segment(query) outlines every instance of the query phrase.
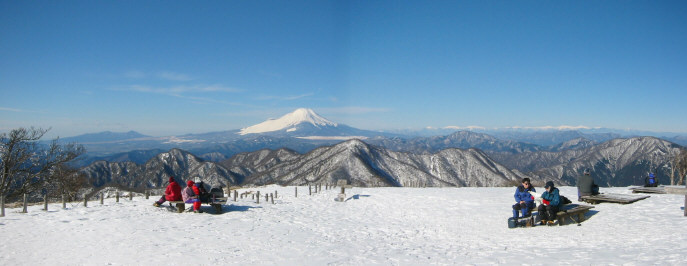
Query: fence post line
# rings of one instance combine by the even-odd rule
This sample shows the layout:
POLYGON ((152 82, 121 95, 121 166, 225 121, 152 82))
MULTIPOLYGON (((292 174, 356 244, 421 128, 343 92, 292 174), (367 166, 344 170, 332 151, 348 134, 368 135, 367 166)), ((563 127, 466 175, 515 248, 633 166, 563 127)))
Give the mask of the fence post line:
POLYGON ((257 198, 256 196, 257 200, 257 204, 261 203, 260 202, 260 193, 261 192, 257 191, 257 198))
POLYGON ((132 201, 133 197, 133 193, 134 192, 130 191, 129 196, 130 201, 132 201))
POLYGON ((275 190, 274 197, 278 197, 278 192, 279 191, 275 190))
POLYGON ((295 190, 295 197, 297 198, 298 193, 297 188, 298 188, 296 185, 295 190))
POLYGON ((119 191, 117 188, 116 193, 116 201, 118 204, 119 200, 119 191))
POLYGON ((66 209, 66 199, 64 194, 61 195, 62 199, 62 203, 63 207, 62 209, 66 209))
POLYGON ((312 195, 312 189, 310 184, 308 185, 309 189, 309 195, 312 195))
POLYGON ((23 208, 22 213, 27 213, 27 194, 24 193, 23 196, 23 208))
POLYGON ((149 199, 150 190, 149 192, 149 190, 145 190, 145 199, 149 199))
POLYGON ((4 196, 0 196, 0 217, 4 217, 5 215, 5 196, 3 195, 4 196))
POLYGON ((237 190, 234 190, 234 202, 238 201, 237 200, 237 196, 238 194, 237 190))
POLYGON ((273 205, 274 203, 274 194, 270 194, 271 202, 273 205))
POLYGON ((46 211, 47 213, 48 209, 48 193, 46 192, 44 196, 44 211, 46 211))
POLYGON ((87 207, 87 194, 84 194, 84 207, 87 207))
POLYGON ((269 202, 269 194, 267 193, 265 193, 265 198, 266 196, 265 203, 269 202))
POLYGON ((101 192, 100 203, 102 206, 104 203, 104 192, 101 192))

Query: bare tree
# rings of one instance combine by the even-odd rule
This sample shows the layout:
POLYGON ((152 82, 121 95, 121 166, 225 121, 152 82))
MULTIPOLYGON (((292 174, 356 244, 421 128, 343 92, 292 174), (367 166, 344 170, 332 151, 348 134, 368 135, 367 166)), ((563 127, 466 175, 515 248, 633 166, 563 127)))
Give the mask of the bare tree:
POLYGON ((37 128, 33 128, 28 129, 24 128, 13 129, 8 134, 0 133, 0 195, 4 195, 8 198, 13 198, 24 193, 31 193, 41 189, 45 189, 54 176, 55 172, 58 167, 65 165, 85 152, 84 146, 73 144, 59 145, 58 139, 54 139, 51 143, 47 145, 38 142, 45 134, 49 130, 37 128))
POLYGON ((686 174, 687 176, 687 149, 682 148, 684 149, 680 149, 680 153, 678 155, 677 166, 679 178, 678 185, 683 184, 685 176, 686 174))
POLYGON ((56 195, 65 195, 69 201, 75 200, 78 191, 87 186, 87 179, 85 175, 79 171, 79 169, 71 167, 65 164, 61 164, 53 168, 52 177, 46 184, 47 192, 56 195))

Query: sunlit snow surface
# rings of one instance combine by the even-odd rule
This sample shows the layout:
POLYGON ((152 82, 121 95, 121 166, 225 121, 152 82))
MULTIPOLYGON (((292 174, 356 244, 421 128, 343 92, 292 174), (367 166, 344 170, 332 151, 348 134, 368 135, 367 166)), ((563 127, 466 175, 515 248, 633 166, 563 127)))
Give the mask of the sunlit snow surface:
MULTIPOLYGON (((343 203, 333 201, 340 189, 326 190, 308 197, 308 187, 298 187, 298 198, 294 197, 294 187, 268 187, 249 189, 263 193, 279 192, 274 204, 256 203, 250 199, 241 199, 224 208, 225 214, 215 215, 210 207, 203 205, 204 214, 185 213, 177 214, 168 209, 152 207, 153 200, 121 198, 119 203, 109 197, 102 206, 98 201, 90 201, 87 208, 80 203, 69 203, 66 210, 61 209, 61 204, 51 204, 48 212, 42 211, 42 205, 29 206, 29 214, 19 214, 20 208, 6 209, 6 217, 0 217, 0 261, 4 265, 278 265, 368 265, 486 264, 583 265, 629 264, 634 265, 661 264, 684 265, 687 261, 687 217, 683 217, 684 195, 658 195, 627 205, 604 203, 595 206, 581 225, 507 229, 507 219, 511 214, 514 188, 352 188, 347 191, 347 201, 343 203)), ((630 193, 627 187, 602 189, 603 193, 630 193)), ((563 186, 562 194, 575 199, 576 188, 563 186)))

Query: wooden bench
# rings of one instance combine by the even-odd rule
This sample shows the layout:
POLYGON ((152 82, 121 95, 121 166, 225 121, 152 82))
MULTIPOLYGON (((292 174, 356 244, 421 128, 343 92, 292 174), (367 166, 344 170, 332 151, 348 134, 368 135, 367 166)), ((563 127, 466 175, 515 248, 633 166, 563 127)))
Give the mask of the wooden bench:
MULTIPOLYGON (((222 206, 224 202, 225 204, 228 198, 224 197, 220 197, 222 198, 217 198, 213 201, 211 198, 209 202, 201 202, 201 204, 206 204, 212 206, 215 210, 217 214, 223 213, 222 212, 222 206)), ((181 213, 186 209, 185 204, 187 204, 183 201, 167 201, 172 207, 172 205, 176 207, 178 213, 181 213)))
POLYGON ((666 188, 662 186, 660 187, 633 187, 628 189, 635 193, 643 193, 662 194, 666 194, 666 188))
POLYGON ((603 194, 584 196, 579 197, 585 202, 592 204, 597 204, 601 202, 619 203, 623 204, 627 204, 635 202, 644 199, 648 198, 651 196, 643 195, 634 195, 624 194, 607 193, 603 194))
POLYGON ((591 209, 595 207, 587 205, 571 204, 566 204, 561 207, 557 214, 558 225, 564 225, 569 224, 569 222, 581 223, 585 218, 585 214, 591 209))

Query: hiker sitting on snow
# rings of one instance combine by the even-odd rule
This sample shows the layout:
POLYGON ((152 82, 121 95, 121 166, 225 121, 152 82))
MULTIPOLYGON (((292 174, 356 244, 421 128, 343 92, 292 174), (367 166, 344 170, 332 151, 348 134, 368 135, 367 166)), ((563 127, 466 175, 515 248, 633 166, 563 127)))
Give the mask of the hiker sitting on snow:
POLYGON ((526 217, 530 216, 530 211, 534 209, 536 205, 534 202, 533 196, 528 192, 537 192, 532 185, 529 178, 522 178, 522 184, 517 187, 514 196, 516 203, 512 206, 513 210, 513 218, 518 218, 519 211, 523 212, 522 213, 522 217, 526 217))
POLYGON ((200 207, 201 203, 198 197, 200 193, 198 188, 194 186, 194 182, 192 180, 188 180, 187 182, 187 186, 182 192, 182 196, 185 203, 193 203, 193 208, 194 212, 201 212, 200 207))
POLYGON ((538 208, 539 215, 541 218, 541 223, 542 225, 546 224, 553 225, 559 210, 559 206, 561 202, 558 189, 554 187, 554 183, 551 181, 547 181, 545 187, 546 191, 541 195, 542 200, 542 204, 538 208))

